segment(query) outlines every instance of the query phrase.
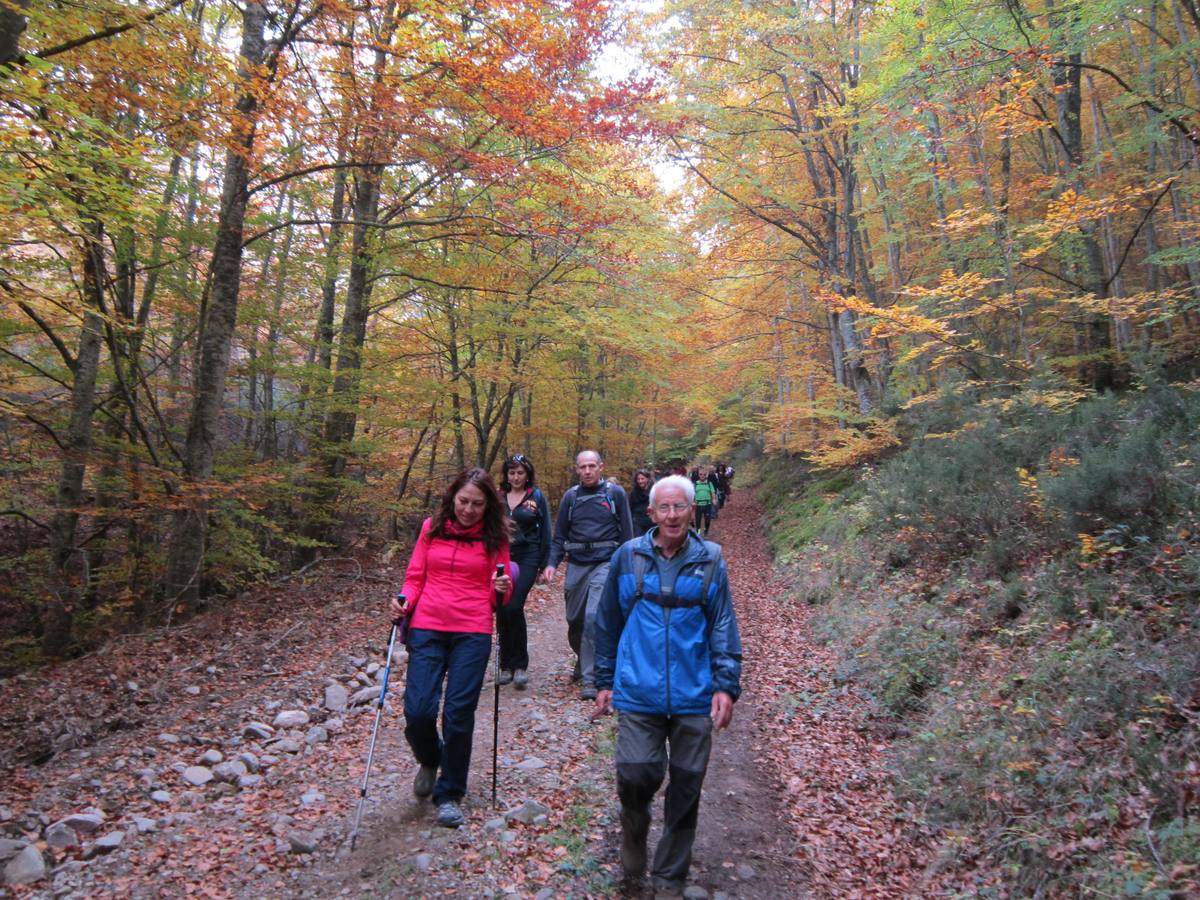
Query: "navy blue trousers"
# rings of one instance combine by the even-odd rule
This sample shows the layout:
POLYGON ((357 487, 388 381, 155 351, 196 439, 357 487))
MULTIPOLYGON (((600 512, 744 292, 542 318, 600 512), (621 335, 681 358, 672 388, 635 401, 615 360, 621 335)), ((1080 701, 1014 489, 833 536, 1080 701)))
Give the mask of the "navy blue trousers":
POLYGON ((408 666, 404 705, 406 738, 419 764, 440 768, 432 797, 434 804, 461 800, 466 791, 472 748, 475 714, 492 647, 490 634, 444 632, 415 628, 410 634, 408 666), (441 735, 437 732, 437 718, 439 705, 442 709, 441 735), (445 701, 442 705, 443 681, 445 686, 445 701))

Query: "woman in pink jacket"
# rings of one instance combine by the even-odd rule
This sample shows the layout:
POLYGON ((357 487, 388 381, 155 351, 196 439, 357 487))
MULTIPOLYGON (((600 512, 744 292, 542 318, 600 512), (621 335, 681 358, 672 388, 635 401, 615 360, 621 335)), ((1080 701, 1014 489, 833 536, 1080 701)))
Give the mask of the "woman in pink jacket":
POLYGON ((403 587, 406 603, 403 609, 393 599, 391 612, 394 619, 410 613, 408 646, 409 654, 404 706, 407 739, 420 766, 412 787, 417 798, 431 797, 438 808, 437 822, 447 827, 459 827, 465 820, 459 804, 466 791, 476 710, 491 651, 492 620, 498 594, 511 597, 511 577, 494 574, 499 563, 509 572, 509 526, 496 486, 485 469, 475 468, 461 472, 445 491, 438 511, 424 522, 407 569, 403 587), (440 737, 436 723, 444 682, 445 692, 440 737))

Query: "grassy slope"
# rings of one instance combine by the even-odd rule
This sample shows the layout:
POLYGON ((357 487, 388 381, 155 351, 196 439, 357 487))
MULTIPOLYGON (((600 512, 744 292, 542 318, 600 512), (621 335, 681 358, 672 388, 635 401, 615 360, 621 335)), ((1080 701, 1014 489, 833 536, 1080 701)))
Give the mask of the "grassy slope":
POLYGON ((897 734, 895 772, 899 791, 924 800, 926 814, 952 836, 944 862, 948 866, 1001 865, 1013 893, 1168 896, 1200 892, 1200 644, 1198 511, 1200 399, 1194 391, 1155 385, 1123 398, 1084 399, 1049 390, 1000 400, 950 394, 909 415, 907 449, 879 466, 852 474, 815 476, 793 461, 764 460, 757 477, 778 562, 792 570, 798 595, 822 607, 821 628, 843 654, 843 673, 869 691, 897 734))

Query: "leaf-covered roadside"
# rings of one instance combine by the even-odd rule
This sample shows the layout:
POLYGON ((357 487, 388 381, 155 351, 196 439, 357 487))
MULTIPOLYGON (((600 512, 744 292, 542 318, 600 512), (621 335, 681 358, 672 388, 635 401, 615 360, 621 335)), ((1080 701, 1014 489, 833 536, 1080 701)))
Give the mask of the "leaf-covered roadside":
POLYGON ((839 677, 871 697, 873 716, 900 736, 891 761, 897 794, 946 833, 936 863, 956 880, 979 869, 999 871, 999 884, 986 877, 971 890, 1026 895, 1086 892, 1164 897, 1195 894, 1200 834, 1193 811, 1200 792, 1200 633, 1197 629, 1197 394, 1150 378, 1124 397, 1025 392, 996 399, 970 390, 948 392, 907 412, 908 448, 850 478, 822 476, 792 464, 764 468, 774 543, 796 578, 797 595, 810 605, 811 622, 836 653, 839 677), (806 523, 788 516, 796 508, 809 511, 806 523))

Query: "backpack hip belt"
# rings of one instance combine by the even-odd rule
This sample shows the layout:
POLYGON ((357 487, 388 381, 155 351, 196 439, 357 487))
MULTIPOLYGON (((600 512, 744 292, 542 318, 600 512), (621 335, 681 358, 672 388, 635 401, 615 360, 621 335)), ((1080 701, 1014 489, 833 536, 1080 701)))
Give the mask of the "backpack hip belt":
POLYGON ((620 542, 610 540, 608 541, 580 542, 564 542, 563 547, 567 551, 602 549, 615 549, 620 546, 620 542))

